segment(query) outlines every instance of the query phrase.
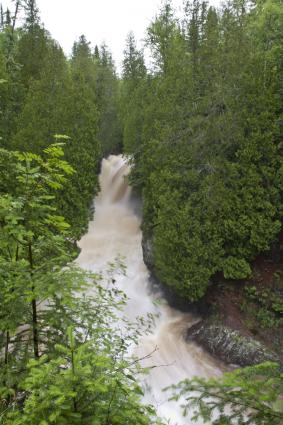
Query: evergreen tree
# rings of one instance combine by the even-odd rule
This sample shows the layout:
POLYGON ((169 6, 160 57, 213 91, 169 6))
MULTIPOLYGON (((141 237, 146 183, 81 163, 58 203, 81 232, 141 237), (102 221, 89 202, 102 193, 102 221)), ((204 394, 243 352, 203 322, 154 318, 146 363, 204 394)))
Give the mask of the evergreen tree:
POLYGON ((159 14, 156 19, 152 23, 148 29, 148 43, 150 44, 157 71, 159 71, 166 74, 170 59, 169 60, 168 52, 170 51, 171 43, 175 33, 176 27, 176 20, 174 16, 171 0, 165 1, 159 14))
POLYGON ((119 84, 111 54, 106 45, 102 45, 99 51, 95 49, 94 58, 96 62, 96 86, 97 104, 100 115, 98 137, 101 145, 103 156, 107 156, 111 153, 115 153, 120 152, 122 148, 120 120, 118 114, 118 94, 119 84))
POLYGON ((134 34, 130 32, 127 37, 126 44, 126 49, 124 50, 123 71, 123 79, 128 80, 132 82, 132 84, 137 84, 138 80, 144 78, 146 74, 146 68, 144 63, 144 59, 141 51, 137 50, 136 42, 134 34))
POLYGON ((4 81, 0 88, 1 106, 2 112, 0 116, 0 146, 11 146, 11 140, 16 128, 16 120, 21 108, 24 96, 24 88, 21 83, 20 78, 20 64, 18 64, 16 60, 17 38, 10 27, 6 27, 0 34, 0 78, 4 81))
POLYGON ((27 28, 22 36, 19 41, 18 52, 16 58, 17 62, 22 65, 21 76, 22 81, 24 85, 28 88, 32 80, 36 80, 39 79, 40 75, 43 70, 45 61, 48 53, 48 37, 46 31, 38 24, 34 24, 33 27, 27 27, 27 28))
MULTIPOLYGON (((282 160, 278 143, 279 91, 278 78, 281 65, 279 39, 281 14, 275 1, 249 9, 245 2, 227 3, 219 14, 213 8, 207 9, 206 4, 195 1, 186 5, 185 25, 179 28, 169 3, 165 5, 149 29, 148 43, 152 50, 155 61, 155 68, 143 93, 142 110, 140 102, 132 102, 130 116, 140 115, 142 121, 140 138, 134 149, 125 145, 128 151, 134 152, 131 182, 142 189, 144 212, 143 231, 151 238, 155 255, 155 271, 159 278, 183 296, 193 300, 200 298, 205 293, 209 279, 217 272, 222 272, 226 278, 240 279, 251 275, 250 261, 260 252, 267 250, 280 231, 282 218, 279 199, 283 198, 278 178, 281 174, 282 160), (272 45, 271 55, 266 56, 268 42, 272 45), (259 30, 268 22, 270 26, 263 31, 259 30), (260 34, 265 34, 264 42, 260 34)), ((124 122, 130 122, 126 108, 122 113, 124 122)), ((126 87, 127 81, 126 74, 123 82, 126 87)))
POLYGON ((121 114, 123 121, 123 140, 125 152, 132 154, 140 147, 142 134, 143 116, 143 102, 147 73, 142 52, 137 49, 135 38, 133 33, 129 33, 126 42, 126 48, 124 52, 123 69, 123 80, 121 88, 120 102, 121 114))
POLYGON ((24 0, 24 7, 26 14, 25 26, 30 30, 32 30, 38 25, 40 21, 39 14, 39 9, 38 9, 36 4, 36 0, 24 0))
POLYGON ((68 66, 62 50, 56 43, 49 40, 48 47, 41 71, 37 78, 30 82, 30 86, 23 106, 22 112, 18 118, 17 126, 18 130, 14 137, 12 144, 16 149, 20 149, 24 151, 29 149, 35 153, 40 153, 50 142, 55 134, 63 133, 68 134, 70 119, 68 114, 70 99, 70 91, 71 81, 68 66))
POLYGON ((173 387, 175 394, 172 399, 177 400, 184 395, 187 403, 183 406, 185 415, 191 414, 195 420, 202 418, 206 423, 210 423, 214 425, 232 425, 236 424, 251 425, 280 425, 283 419, 282 406, 283 377, 279 365, 271 363, 266 363, 256 366, 239 369, 225 375, 219 379, 213 379, 207 380, 196 378, 192 380, 186 380, 173 387))
POLYGON ((7 27, 11 25, 11 14, 9 8, 7 8, 5 16, 5 24, 7 27))
POLYGON ((72 226, 72 230, 74 234, 74 239, 78 239, 87 229, 88 223, 92 213, 91 205, 94 197, 98 190, 98 179, 97 175, 98 163, 101 157, 101 149, 98 137, 99 113, 97 106, 96 86, 95 75, 95 66, 89 44, 83 35, 79 41, 74 44, 73 55, 71 61, 71 95, 69 107, 68 124, 67 134, 70 138, 66 152, 66 157, 76 172, 67 185, 67 190, 63 196, 60 196, 59 203, 68 221, 72 226))

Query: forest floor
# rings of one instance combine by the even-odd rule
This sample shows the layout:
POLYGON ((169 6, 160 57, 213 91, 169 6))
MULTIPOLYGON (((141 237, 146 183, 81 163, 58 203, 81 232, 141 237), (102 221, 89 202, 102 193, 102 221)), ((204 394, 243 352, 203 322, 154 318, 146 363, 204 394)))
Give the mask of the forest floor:
POLYGON ((224 279, 223 276, 215 276, 214 281, 215 284, 211 285, 205 297, 205 305, 209 307, 209 312, 223 324, 228 327, 234 330, 238 330, 244 336, 252 337, 261 342, 276 353, 283 362, 283 253, 280 242, 271 252, 266 255, 259 256, 252 264, 253 273, 249 279, 244 280, 232 281, 224 279))

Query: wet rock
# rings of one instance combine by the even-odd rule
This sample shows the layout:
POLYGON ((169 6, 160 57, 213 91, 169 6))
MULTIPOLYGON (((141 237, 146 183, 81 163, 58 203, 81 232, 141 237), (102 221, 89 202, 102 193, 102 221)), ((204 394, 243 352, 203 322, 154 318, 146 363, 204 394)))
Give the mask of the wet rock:
POLYGON ((241 335, 240 331, 233 330, 227 327, 217 323, 211 323, 204 321, 202 321, 188 329, 187 340, 196 342, 209 352, 211 354, 229 364, 235 364, 241 366, 249 366, 258 364, 267 361, 271 361, 278 362, 279 360, 276 354, 271 351, 258 341, 257 341, 252 338, 241 335))
POLYGON ((153 244, 152 237, 148 235, 145 234, 145 232, 143 232, 142 242, 142 246, 143 258, 145 264, 150 271, 153 272, 154 268, 154 261, 153 244))

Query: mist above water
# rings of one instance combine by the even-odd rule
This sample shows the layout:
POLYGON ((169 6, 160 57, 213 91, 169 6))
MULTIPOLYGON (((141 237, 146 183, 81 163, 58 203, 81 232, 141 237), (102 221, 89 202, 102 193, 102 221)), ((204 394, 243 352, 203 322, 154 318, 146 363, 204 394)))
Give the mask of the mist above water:
POLYGON ((143 383, 145 387, 145 400, 155 405, 160 416, 170 419, 170 424, 187 424, 194 423, 187 418, 183 418, 179 407, 176 403, 168 402, 168 394, 164 393, 162 389, 181 380, 195 376, 209 377, 222 374, 218 363, 193 343, 185 343, 184 335, 189 326, 199 320, 191 314, 183 313, 170 307, 163 298, 160 303, 153 303, 161 294, 152 293, 149 280, 149 273, 143 261, 141 243, 142 236, 140 228, 140 218, 135 213, 134 203, 131 199, 131 191, 126 178, 129 172, 129 168, 123 156, 112 156, 103 160, 100 177, 101 191, 95 201, 95 215, 94 220, 90 222, 88 232, 81 240, 79 244, 81 251, 77 261, 80 266, 86 269, 96 271, 102 270, 119 255, 124 256, 127 269, 127 276, 118 275, 116 280, 119 288, 127 294, 129 300, 124 313, 133 322, 137 316, 146 316, 149 312, 157 316, 152 334, 143 336, 135 353, 141 358, 153 353, 150 357, 142 362, 143 366, 159 366, 153 368, 143 383))

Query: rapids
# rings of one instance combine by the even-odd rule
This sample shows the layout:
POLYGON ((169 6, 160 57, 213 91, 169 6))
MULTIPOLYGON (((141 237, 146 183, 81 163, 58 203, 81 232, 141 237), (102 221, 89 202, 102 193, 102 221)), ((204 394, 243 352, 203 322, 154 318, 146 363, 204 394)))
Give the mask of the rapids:
POLYGON ((131 196, 131 191, 126 179, 129 169, 123 157, 113 155, 103 160, 100 178, 101 191, 95 201, 95 213, 94 220, 90 222, 88 232, 81 240, 79 244, 81 251, 77 261, 80 266, 88 270, 99 271, 104 269, 108 262, 112 261, 119 255, 124 256, 127 269, 127 276, 117 276, 117 285, 127 294, 129 301, 125 310, 125 315, 130 319, 134 320, 136 316, 146 315, 152 313, 158 316, 155 322, 155 327, 152 334, 142 337, 135 354, 142 358, 157 349, 150 358, 142 362, 143 366, 157 365, 144 380, 143 384, 145 391, 145 401, 152 403, 157 408, 159 415, 170 420, 170 424, 187 424, 194 423, 187 418, 183 419, 179 406, 175 403, 167 401, 168 395, 162 391, 163 388, 188 377, 199 376, 205 377, 221 375, 221 366, 200 348, 192 343, 185 343, 183 335, 187 328, 198 320, 190 314, 180 312, 169 307, 164 299, 157 303, 153 302, 162 295, 151 292, 149 280, 149 273, 143 261, 141 243, 140 217, 135 213, 135 206, 131 196))

